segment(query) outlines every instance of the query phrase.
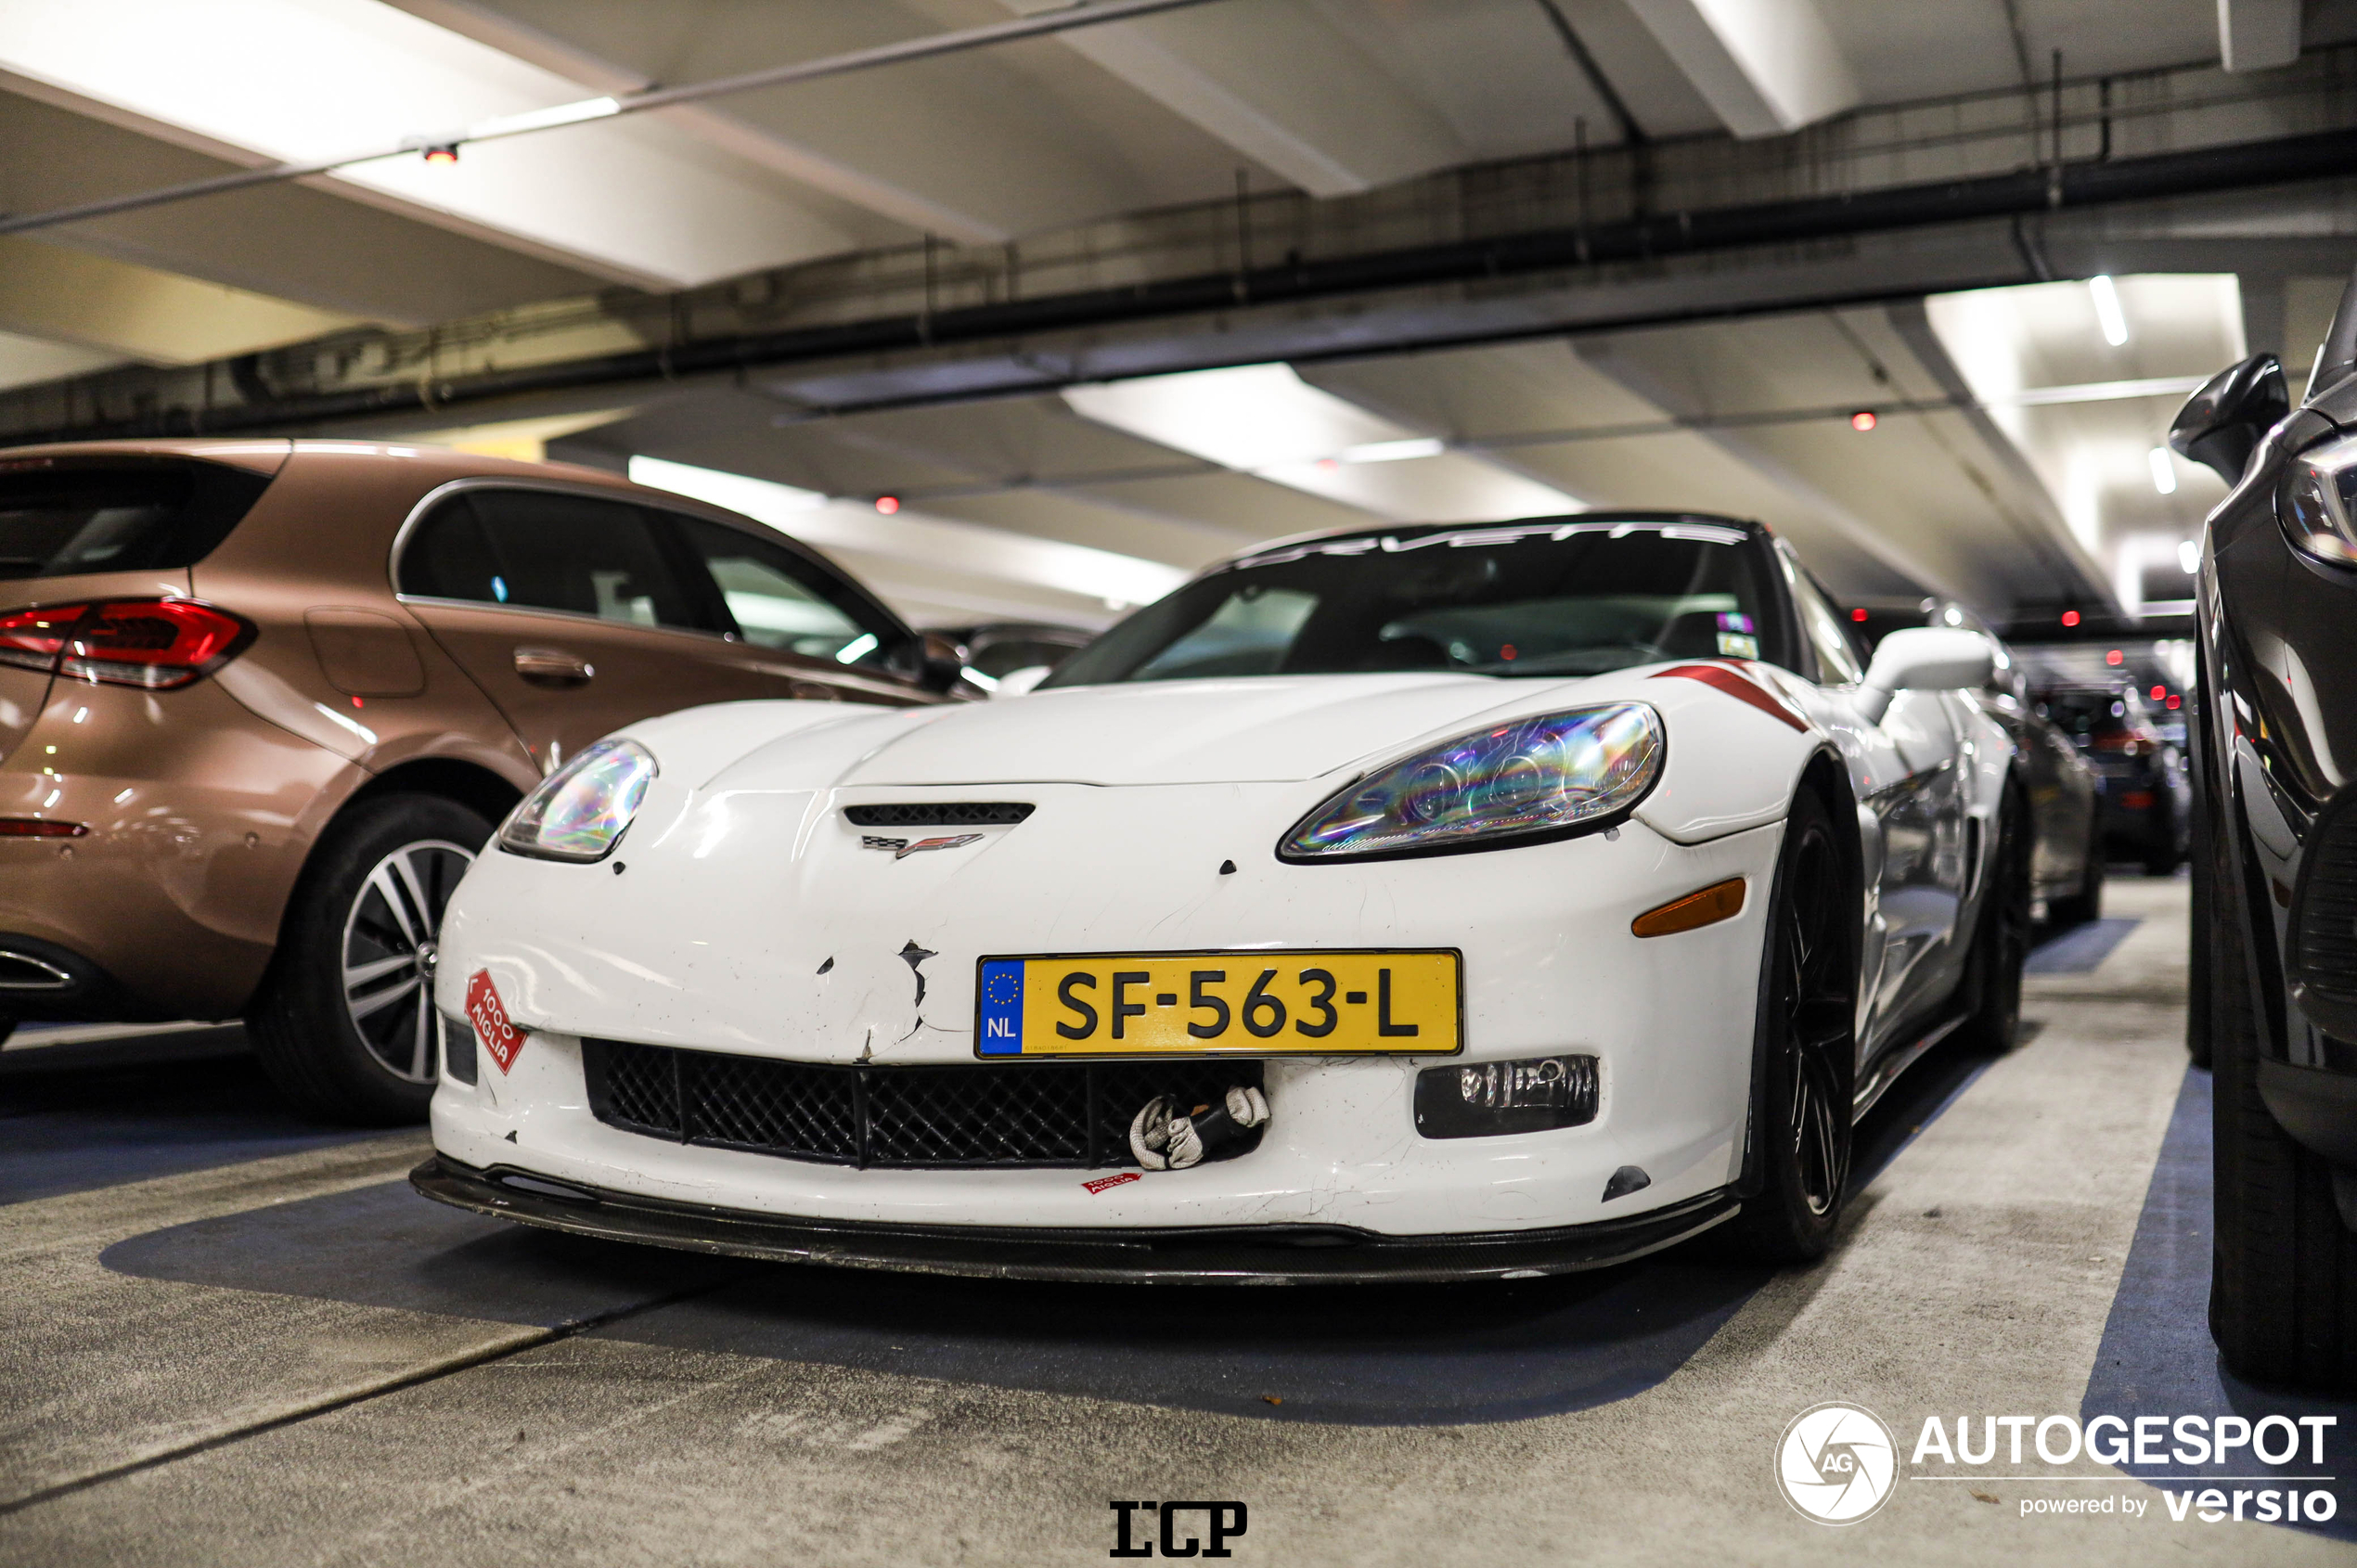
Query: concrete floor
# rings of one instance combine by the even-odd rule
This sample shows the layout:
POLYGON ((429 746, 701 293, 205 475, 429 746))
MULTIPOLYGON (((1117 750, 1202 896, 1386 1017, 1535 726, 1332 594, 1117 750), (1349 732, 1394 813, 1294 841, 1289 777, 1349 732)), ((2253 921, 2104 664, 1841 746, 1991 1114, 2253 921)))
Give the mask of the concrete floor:
POLYGON ((1839 1251, 1819 1267, 1770 1275, 1683 1252, 1593 1277, 1474 1289, 1335 1292, 1062 1290, 740 1266, 544 1237, 430 1206, 400 1184, 423 1135, 337 1136, 267 1111, 251 1065, 206 1035, 117 1069, 96 1042, 0 1056, 0 1563, 1098 1563, 1114 1544, 1110 1499, 1242 1499, 1250 1509, 1234 1561, 1276 1563, 2129 1561, 2351 1562, 2351 1518, 2316 1531, 2170 1518, 2162 1497, 2185 1473, 1998 1463, 1951 1484, 1913 1466, 1880 1513, 1846 1530, 1810 1523, 1784 1502, 1772 1476, 1778 1434, 1805 1407, 1839 1399, 1880 1413, 1909 1450, 1926 1416, 2337 1413, 2324 1475, 2349 1473, 2357 1411, 2242 1388, 2219 1374, 2199 1320, 2207 1243, 2205 1079, 2186 1072, 2181 1041, 2186 886, 2122 879, 2110 891, 2111 925, 2048 953, 2025 1006, 2035 1037, 2005 1060, 1928 1059, 1863 1131, 1872 1165, 1839 1251), (2025 1498, 2142 1499, 2143 1516, 2024 1517, 2025 1498))

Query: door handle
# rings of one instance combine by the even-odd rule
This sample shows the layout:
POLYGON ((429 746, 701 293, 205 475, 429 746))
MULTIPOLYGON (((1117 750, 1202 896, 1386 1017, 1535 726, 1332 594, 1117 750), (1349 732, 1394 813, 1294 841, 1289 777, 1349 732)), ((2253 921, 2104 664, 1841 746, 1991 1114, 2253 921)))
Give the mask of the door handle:
POLYGON ((586 685, 595 676, 594 665, 577 656, 562 650, 543 648, 517 647, 513 653, 513 665, 518 675, 531 683, 561 688, 586 685))

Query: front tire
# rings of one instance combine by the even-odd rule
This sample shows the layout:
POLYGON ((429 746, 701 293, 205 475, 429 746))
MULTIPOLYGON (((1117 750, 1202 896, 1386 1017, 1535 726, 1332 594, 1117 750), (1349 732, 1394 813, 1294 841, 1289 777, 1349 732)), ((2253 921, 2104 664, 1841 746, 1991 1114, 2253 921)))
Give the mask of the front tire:
POLYGON ((2211 1332, 2228 1369, 2250 1382, 2341 1393, 2357 1390, 2357 1240, 2340 1221, 2329 1163, 2287 1137, 2262 1101, 2256 1080, 2262 1036, 2239 889, 2222 874, 2211 884, 2210 1045, 2213 1060, 2214 1255, 2209 1316, 2211 1332))
POLYGON ((1857 902, 1836 849, 1831 816, 1814 794, 1805 792, 1794 802, 1776 876, 1763 962, 1768 966, 1757 1030, 1764 1086, 1764 1110, 1753 1130, 1758 1151, 1758 1190, 1727 1228, 1729 1241, 1745 1255, 1778 1263, 1813 1261, 1829 1248, 1838 1221, 1851 1167, 1855 1047, 1857 902))
POLYGON ((2008 785, 2001 803, 1996 848, 1962 989, 1973 1009, 1957 1034, 1968 1047, 1994 1055, 2010 1051, 2018 1040, 2023 972, 2030 931, 2030 839, 2027 802, 2019 786, 2008 785))
POLYGON ((442 1025, 431 1002, 432 974, 443 915, 458 880, 493 829, 470 809, 440 797, 398 793, 362 803, 339 818, 316 850, 287 911, 277 949, 247 1023, 258 1056, 276 1086, 303 1111, 323 1118, 363 1125, 399 1125, 422 1121, 436 1081, 442 1025))

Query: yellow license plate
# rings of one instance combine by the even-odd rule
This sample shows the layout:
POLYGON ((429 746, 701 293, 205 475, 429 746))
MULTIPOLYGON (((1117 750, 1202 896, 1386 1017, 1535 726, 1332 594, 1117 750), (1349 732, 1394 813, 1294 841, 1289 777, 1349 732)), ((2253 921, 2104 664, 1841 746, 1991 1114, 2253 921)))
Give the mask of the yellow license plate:
POLYGON ((977 968, 977 1057, 1451 1054, 1462 1050, 1461 953, 1453 949, 1393 951, 1246 951, 984 958, 977 968))

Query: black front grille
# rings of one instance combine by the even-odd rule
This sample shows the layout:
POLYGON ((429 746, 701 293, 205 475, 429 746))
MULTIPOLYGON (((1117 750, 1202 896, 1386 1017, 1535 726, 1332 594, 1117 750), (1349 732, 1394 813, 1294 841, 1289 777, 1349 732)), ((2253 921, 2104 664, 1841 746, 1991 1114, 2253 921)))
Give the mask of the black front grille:
MULTIPOLYGON (((1093 1063, 979 1063, 913 1067, 839 1067, 586 1038, 584 1056, 590 1106, 598 1120, 624 1130, 679 1142, 751 1150, 792 1159, 874 1168, 1027 1166, 1112 1168, 1135 1165, 1126 1139, 1130 1121, 1147 1101, 1166 1092, 1188 1107, 1215 1102, 1230 1085, 1262 1085, 1262 1063, 1247 1060, 1093 1063)), ((1235 1153, 1256 1146, 1256 1132, 1235 1153)))
POLYGON ((1037 808, 1029 803, 899 803, 845 806, 844 816, 851 825, 867 828, 1013 825, 1024 821, 1037 808))
POLYGON ((2357 997, 2357 794, 2330 808, 2312 831, 2294 915, 2293 950, 2297 977, 2310 986, 2342 997, 2357 997))

